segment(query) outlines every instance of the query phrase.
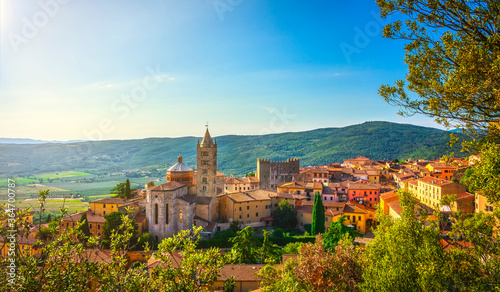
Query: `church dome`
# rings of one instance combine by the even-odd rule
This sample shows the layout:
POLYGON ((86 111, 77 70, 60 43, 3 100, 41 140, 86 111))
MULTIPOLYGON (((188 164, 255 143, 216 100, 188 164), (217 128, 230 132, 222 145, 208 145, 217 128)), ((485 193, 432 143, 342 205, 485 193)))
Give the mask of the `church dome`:
POLYGON ((168 167, 167 171, 172 172, 185 172, 192 171, 194 170, 182 162, 182 157, 179 153, 178 162, 169 168, 168 167))
POLYGON ((193 185, 194 170, 182 162, 182 157, 180 153, 179 152, 178 162, 169 168, 167 170, 167 183, 170 182, 175 181, 180 182, 189 186, 189 187, 193 185))

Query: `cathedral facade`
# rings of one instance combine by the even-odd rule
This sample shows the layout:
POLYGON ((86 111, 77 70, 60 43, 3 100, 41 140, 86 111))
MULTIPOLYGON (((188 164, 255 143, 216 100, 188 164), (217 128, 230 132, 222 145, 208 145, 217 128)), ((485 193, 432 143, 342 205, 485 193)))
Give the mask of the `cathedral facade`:
POLYGON ((178 162, 168 169, 166 175, 166 183, 155 186, 153 182, 148 182, 140 194, 145 205, 148 229, 151 236, 158 242, 173 235, 181 230, 190 229, 194 226, 201 226, 209 230, 219 218, 217 195, 222 192, 224 181, 224 175, 217 171, 217 143, 211 137, 207 127, 205 134, 201 142, 198 139, 197 148, 197 172, 182 162, 182 155, 178 156, 178 162))

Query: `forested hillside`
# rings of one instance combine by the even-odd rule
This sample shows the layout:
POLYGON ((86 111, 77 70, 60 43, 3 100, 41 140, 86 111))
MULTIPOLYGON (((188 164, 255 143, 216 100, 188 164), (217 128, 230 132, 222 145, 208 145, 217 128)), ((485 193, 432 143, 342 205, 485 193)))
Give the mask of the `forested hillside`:
MULTIPOLYGON (((338 162, 361 155, 374 159, 392 159, 421 158, 434 159, 447 153, 449 149, 446 145, 450 133, 441 130, 411 125, 385 122, 367 122, 362 124, 339 128, 327 128, 302 132, 286 133, 258 136, 245 136, 231 135, 217 137, 219 170, 227 174, 241 175, 256 169, 256 158, 267 158, 279 160, 296 157, 300 159, 303 166, 338 162)), ((196 151, 197 137, 183 137, 181 138, 153 138, 134 140, 116 140, 59 144, 55 143, 37 144, 0 144, 0 173, 2 177, 53 171, 78 170, 95 173, 111 172, 143 168, 149 166, 167 167, 175 163, 180 151, 183 155, 185 164, 194 167, 196 163, 196 151)))

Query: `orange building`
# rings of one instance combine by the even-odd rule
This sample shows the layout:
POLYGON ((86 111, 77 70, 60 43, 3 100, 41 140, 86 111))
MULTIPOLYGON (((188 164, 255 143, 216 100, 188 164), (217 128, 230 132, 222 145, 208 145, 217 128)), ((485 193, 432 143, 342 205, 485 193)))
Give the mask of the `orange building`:
POLYGON ((429 171, 431 176, 437 178, 441 179, 450 180, 453 176, 454 170, 457 168, 453 165, 448 163, 437 162, 439 163, 433 162, 428 164, 427 164, 425 168, 429 171))

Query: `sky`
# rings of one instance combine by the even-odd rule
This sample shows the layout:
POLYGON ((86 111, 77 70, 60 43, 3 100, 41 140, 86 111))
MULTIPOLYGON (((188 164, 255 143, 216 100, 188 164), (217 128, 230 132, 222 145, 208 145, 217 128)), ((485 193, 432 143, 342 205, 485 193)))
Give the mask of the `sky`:
POLYGON ((320 0, 302 1, 224 0, 158 0, 142 1, 120 0, 0 0, 0 99, 2 107, 0 137, 51 140, 90 140, 135 139, 151 137, 203 136, 207 122, 212 136, 259 134, 302 131, 328 127, 340 127, 371 121, 387 121, 441 128, 432 118, 421 116, 406 118, 397 115, 398 108, 388 105, 377 93, 379 86, 405 78, 404 41, 382 38, 382 27, 388 20, 382 20, 374 0, 320 0))

